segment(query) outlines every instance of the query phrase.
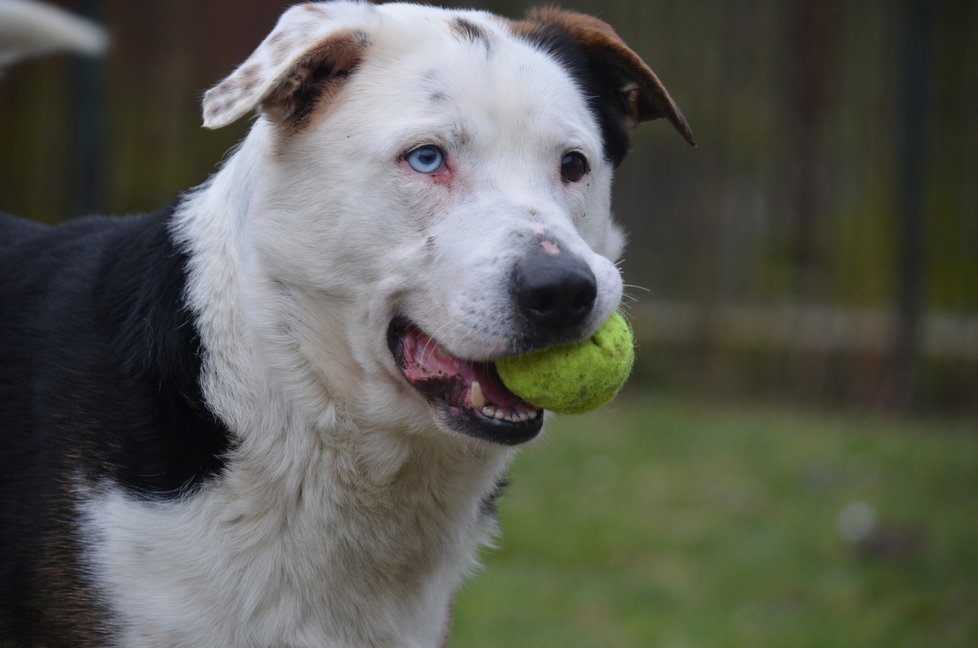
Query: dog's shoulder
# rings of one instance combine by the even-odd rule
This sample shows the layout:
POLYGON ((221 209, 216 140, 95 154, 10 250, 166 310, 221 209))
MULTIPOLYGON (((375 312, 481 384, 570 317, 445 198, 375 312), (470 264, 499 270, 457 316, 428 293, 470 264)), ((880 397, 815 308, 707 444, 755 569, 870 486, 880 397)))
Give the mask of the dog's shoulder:
MULTIPOLYGON (((227 446, 227 432, 205 408, 199 385, 201 347, 192 316, 185 305, 186 257, 168 230, 175 206, 154 214, 118 218, 92 217, 48 227, 13 218, 0 219, 0 233, 10 235, 0 253, 0 361, 5 369, 0 378, 0 412, 8 445, 42 443, 61 448, 51 457, 77 457, 76 470, 92 479, 107 477, 143 496, 173 495, 219 469, 222 455, 227 446)), ((61 474, 63 467, 53 467, 48 473, 61 474)))

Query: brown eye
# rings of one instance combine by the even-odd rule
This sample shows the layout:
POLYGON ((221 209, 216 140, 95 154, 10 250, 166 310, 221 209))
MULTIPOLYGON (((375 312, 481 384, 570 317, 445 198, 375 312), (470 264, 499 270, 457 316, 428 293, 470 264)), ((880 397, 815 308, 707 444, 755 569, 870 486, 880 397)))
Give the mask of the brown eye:
POLYGON ((562 180, 566 183, 575 183, 580 181, 590 170, 586 158, 579 152, 573 151, 564 155, 561 164, 561 172, 562 180))

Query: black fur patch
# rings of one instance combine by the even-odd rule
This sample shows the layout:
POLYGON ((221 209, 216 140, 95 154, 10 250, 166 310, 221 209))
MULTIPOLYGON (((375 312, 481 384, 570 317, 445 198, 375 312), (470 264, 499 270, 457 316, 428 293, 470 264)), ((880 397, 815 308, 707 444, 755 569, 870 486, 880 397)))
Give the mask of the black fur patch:
POLYGON ((485 496, 480 505, 480 509, 483 514, 490 517, 496 517, 498 509, 498 503, 510 483, 508 477, 502 475, 498 480, 491 491, 485 496))
POLYGON ((452 32, 460 38, 475 43, 482 43, 488 50, 491 46, 491 40, 489 35, 479 26, 461 17, 457 17, 450 22, 450 28, 452 32))
MULTIPOLYGON (((6 247, 0 260, 0 416, 8 442, 23 442, 27 448, 42 440, 49 449, 52 444, 75 458, 70 467, 94 482, 105 477, 128 488, 134 496, 149 498, 178 496, 220 470, 229 441, 227 430, 204 407, 199 384, 200 344, 192 318, 184 304, 186 255, 173 244, 167 228, 172 210, 154 216, 82 219, 56 228, 37 230, 6 247)), ((0 236, 24 227, 5 219, 0 236)))
POLYGON ((130 497, 157 500, 188 496, 222 470, 232 442, 228 431, 207 409, 200 390, 201 348, 192 317, 184 303, 187 256, 173 242, 167 229, 173 209, 154 215, 119 219, 100 218, 82 219, 52 229, 0 214, 0 640, 0 645, 40 645, 42 628, 75 628, 73 645, 98 644, 96 617, 102 615, 94 601, 87 599, 82 567, 72 560, 81 541, 75 529, 77 486, 97 491, 110 483, 124 488, 130 497))
POLYGON ((533 29, 522 32, 524 38, 559 62, 576 81, 587 101, 590 109, 601 129, 605 156, 615 167, 619 166, 628 153, 630 142, 628 122, 629 109, 620 90, 629 82, 618 71, 587 55, 583 47, 562 26, 551 23, 535 23, 533 29))

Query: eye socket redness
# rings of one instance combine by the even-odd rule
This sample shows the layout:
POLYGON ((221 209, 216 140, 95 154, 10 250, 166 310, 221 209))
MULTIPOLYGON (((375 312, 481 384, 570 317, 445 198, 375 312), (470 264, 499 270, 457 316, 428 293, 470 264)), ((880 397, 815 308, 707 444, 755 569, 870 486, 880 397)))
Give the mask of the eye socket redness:
POLYGON ((412 150, 405 155, 404 159, 413 170, 418 173, 428 175, 433 175, 445 167, 446 162, 444 153, 439 147, 432 145, 424 145, 412 150))
POLYGON ((563 156, 561 163, 561 174, 562 180, 566 183, 575 183, 580 181, 591 171, 587 160, 583 154, 577 151, 570 151, 563 156))

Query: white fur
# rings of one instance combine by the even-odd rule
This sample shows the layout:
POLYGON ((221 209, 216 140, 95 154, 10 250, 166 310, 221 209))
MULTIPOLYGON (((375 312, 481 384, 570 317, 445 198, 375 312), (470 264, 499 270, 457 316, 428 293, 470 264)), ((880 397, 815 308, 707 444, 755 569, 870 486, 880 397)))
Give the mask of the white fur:
MULTIPOLYGON (((176 233, 192 255, 188 293, 204 347, 204 391, 208 404, 230 427, 237 443, 224 474, 187 499, 163 503, 135 501, 109 485, 87 496, 85 526, 97 540, 89 558, 108 606, 126 631, 119 646, 408 646, 437 646, 443 637, 451 599, 495 527, 479 506, 511 459, 512 450, 473 440, 441 427, 433 409, 404 381, 385 342, 390 318, 405 314, 458 356, 485 360, 503 352, 514 322, 507 290, 508 268, 533 237, 545 232, 549 244, 585 259, 598 279, 598 300, 588 326, 595 330, 618 305, 622 283, 614 264, 623 239, 609 217, 611 168, 602 158, 600 134, 578 89, 559 64, 511 36, 502 21, 482 12, 463 15, 493 34, 493 53, 451 34, 447 22, 458 13, 413 5, 323 4, 323 15, 298 7, 287 12, 278 28, 296 37, 292 63, 317 41, 341 31, 360 30, 370 38, 361 66, 313 124, 299 135, 285 133, 260 114, 246 139, 217 175, 187 198, 177 216, 176 233), (406 170, 400 158, 410 148, 427 142, 444 146, 455 168, 451 187, 406 170), (567 149, 582 150, 592 163, 591 177, 579 186, 561 183, 558 163, 567 149), (433 109, 432 91, 448 97, 433 109)), ((224 98, 219 84, 204 101, 209 126, 220 126, 254 109, 289 67, 271 62, 263 44, 251 61, 262 61, 262 90, 215 110, 224 98)))

